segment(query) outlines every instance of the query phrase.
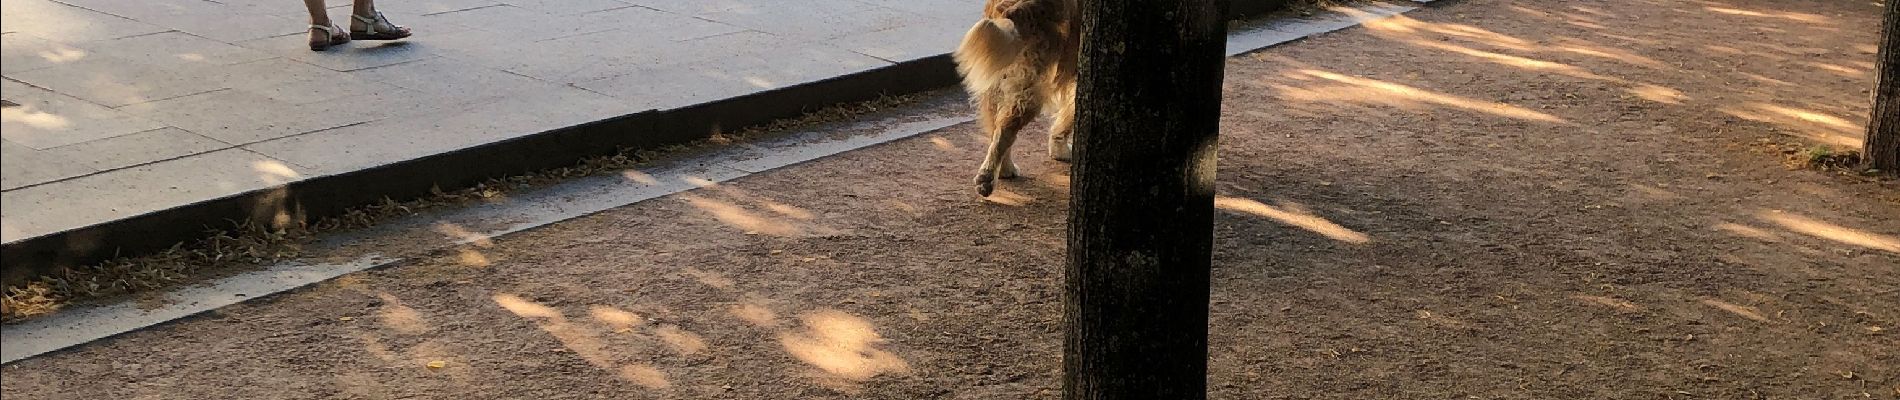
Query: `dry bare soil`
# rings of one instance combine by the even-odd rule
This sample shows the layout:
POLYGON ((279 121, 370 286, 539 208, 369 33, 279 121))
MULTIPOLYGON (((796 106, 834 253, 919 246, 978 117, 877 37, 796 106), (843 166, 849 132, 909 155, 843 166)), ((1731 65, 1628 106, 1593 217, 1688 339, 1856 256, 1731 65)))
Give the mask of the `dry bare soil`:
MULTIPOLYGON (((1229 66, 1220 166, 1209 383, 1213 398, 1813 399, 1900 398, 1900 189, 1888 183, 1783 167, 1781 145, 1852 146, 1867 115, 1878 6, 1866 1, 1463 0, 1234 59, 1229 66)), ((993 202, 978 201, 967 183, 984 141, 975 126, 966 125, 582 218, 7 366, 1 388, 8 399, 101 398, 537 398, 1056 398, 1059 386, 1061 271, 1067 179, 1062 165, 1045 160, 1033 134, 1022 148, 1026 179, 1006 182, 993 202)), ((917 113, 969 112, 962 106, 938 107, 917 113)))

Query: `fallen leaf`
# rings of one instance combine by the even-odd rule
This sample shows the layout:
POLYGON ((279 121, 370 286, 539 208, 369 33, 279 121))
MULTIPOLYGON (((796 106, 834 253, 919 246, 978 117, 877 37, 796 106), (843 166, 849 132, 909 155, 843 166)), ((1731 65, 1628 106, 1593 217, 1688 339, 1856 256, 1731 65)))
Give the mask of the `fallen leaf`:
POLYGON ((349 317, 345 316, 346 317, 341 317, 337 319, 340 321, 345 321, 345 322, 349 321, 353 321, 354 319, 353 317, 349 317))
POLYGON ((434 369, 441 369, 446 367, 446 361, 432 361, 427 364, 427 368, 434 369))

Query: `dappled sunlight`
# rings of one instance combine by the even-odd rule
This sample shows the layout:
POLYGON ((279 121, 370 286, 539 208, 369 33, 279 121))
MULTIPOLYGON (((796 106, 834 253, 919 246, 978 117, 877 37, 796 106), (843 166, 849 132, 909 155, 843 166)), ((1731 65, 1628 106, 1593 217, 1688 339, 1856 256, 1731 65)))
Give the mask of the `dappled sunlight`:
POLYGON ((504 309, 516 315, 530 320, 542 330, 552 336, 568 350, 598 368, 614 373, 623 380, 646 388, 659 389, 670 387, 671 383, 666 374, 651 366, 633 363, 623 365, 614 361, 606 344, 599 339, 598 333, 578 324, 572 323, 558 310, 517 296, 506 294, 497 294, 492 297, 493 301, 504 309))
POLYGON ((1362 25, 1371 31, 1385 33, 1414 34, 1427 32, 1473 40, 1485 44, 1515 50, 1531 50, 1536 44, 1530 41, 1499 33, 1474 26, 1462 24, 1425 22, 1402 15, 1396 15, 1366 22, 1362 25))
POLYGON ((642 321, 639 315, 615 307, 602 305, 589 306, 589 316, 595 321, 619 332, 629 331, 641 325, 642 321))
POLYGON ((1293 101, 1308 102, 1339 102, 1382 105, 1406 109, 1418 109, 1425 105, 1442 106, 1524 120, 1554 123, 1569 123, 1559 117, 1528 109, 1498 102, 1484 101, 1433 92, 1404 85, 1366 78, 1355 77, 1324 71, 1305 69, 1289 74, 1291 78, 1305 80, 1317 78, 1344 84, 1332 86, 1301 88, 1275 84, 1268 84, 1280 92, 1281 96, 1293 101))
POLYGON ((382 303, 377 315, 382 324, 401 333, 410 335, 426 333, 430 330, 429 324, 425 321, 420 312, 413 308, 403 304, 401 300, 386 292, 377 294, 382 303))
POLYGON ((1661 103, 1676 105, 1680 105, 1689 97, 1676 89, 1650 84, 1641 84, 1635 87, 1627 89, 1631 94, 1644 99, 1661 103))
POLYGON ((712 216, 726 225, 740 229, 749 235, 758 234, 787 237, 831 234, 835 230, 811 223, 817 218, 816 214, 807 209, 750 193, 745 191, 715 184, 705 186, 697 193, 683 193, 676 195, 688 204, 712 216))
POLYGON ((1778 19, 1786 21, 1800 22, 1814 24, 1831 24, 1831 19, 1822 15, 1806 13, 1781 11, 1758 11, 1711 5, 1703 8, 1708 11, 1721 14, 1744 16, 1750 17, 1778 19))
POLYGON ((1249 199, 1227 196, 1216 196, 1215 205, 1217 209, 1272 219, 1281 223, 1301 228, 1335 240, 1357 244, 1365 244, 1371 241, 1367 235, 1339 225, 1319 216, 1314 215, 1295 204, 1286 204, 1281 209, 1249 199))
POLYGON ((622 177, 629 181, 646 185, 656 185, 660 183, 660 181, 649 174, 639 171, 631 169, 628 169, 621 172, 622 177))
MULTIPOLYGON (((1366 23, 1366 27, 1376 35, 1405 42, 1412 45, 1439 49, 1477 57, 1499 64, 1537 71, 1549 71, 1589 79, 1608 79, 1573 66, 1552 62, 1474 49, 1447 43, 1421 35, 1429 33, 1512 51, 1533 52, 1558 52, 1605 59, 1651 68, 1663 69, 1669 67, 1660 61, 1622 49, 1596 45, 1592 42, 1573 38, 1560 38, 1553 44, 1544 44, 1464 24, 1425 22, 1400 15, 1366 23)), ((1593 29, 1607 29, 1594 23, 1572 19, 1567 23, 1584 25, 1593 29)))
POLYGON ((946 152, 955 153, 962 153, 964 150, 945 138, 938 136, 929 137, 929 140, 935 148, 946 152))
POLYGON ((1856 148, 1861 146, 1863 139, 1859 132, 1863 129, 1861 125, 1841 118, 1812 111, 1759 102, 1750 102, 1739 106, 1729 106, 1718 108, 1721 112, 1741 119, 1772 124, 1794 131, 1798 135, 1813 140, 1837 146, 1856 148))
POLYGON ((1711 298, 1702 300, 1703 304, 1707 305, 1734 315, 1758 322, 1768 323, 1770 320, 1762 315, 1759 311, 1752 307, 1743 306, 1711 298))
POLYGON ((767 217, 751 211, 732 203, 689 194, 681 194, 681 199, 685 200, 688 204, 705 212, 727 225, 740 229, 749 234, 763 234, 775 236, 802 236, 806 234, 805 230, 789 222, 767 217))
POLYGON ((729 309, 728 313, 735 318, 755 326, 763 328, 774 328, 778 325, 776 313, 764 305, 758 302, 749 301, 742 304, 736 305, 729 309))
POLYGON ((833 376, 856 382, 864 381, 882 374, 901 374, 910 372, 909 363, 894 354, 874 347, 885 342, 868 320, 836 310, 824 310, 802 316, 803 329, 779 334, 779 340, 784 349, 794 357, 833 376))
POLYGON ((47 131, 63 131, 72 127, 72 121, 62 116, 47 112, 37 110, 35 106, 30 104, 23 104, 19 106, 0 108, 0 121, 10 124, 18 124, 35 129, 47 131))
POLYGON ((707 347, 705 339, 699 335, 682 329, 675 325, 661 325, 654 329, 652 333, 669 348, 682 355, 692 355, 704 351, 707 347))
POLYGON ((455 241, 459 244, 469 244, 481 248, 486 248, 493 247, 494 243, 490 235, 475 232, 464 227, 458 224, 446 222, 439 222, 433 228, 434 231, 447 237, 455 241))
POLYGON ((1620 312, 1625 312, 1638 311, 1643 308, 1631 302, 1625 300, 1602 296, 1588 295, 1574 295, 1573 298, 1592 304, 1604 306, 1620 312))
POLYGON ((618 375, 623 379, 638 385, 649 388, 658 389, 669 388, 671 384, 665 373, 651 366, 636 364, 630 364, 621 367, 618 375))
MULTIPOLYGON (((295 221, 304 221, 302 209, 292 210, 289 205, 290 199, 290 192, 288 186, 277 186, 266 190, 251 200, 253 204, 252 217, 254 221, 268 221, 270 228, 287 228, 295 221)), ((269 178, 259 178, 267 183, 269 178)))
POLYGON ((1870 232, 1838 225, 1786 212, 1765 211, 1758 214, 1759 218, 1793 232, 1839 243, 1900 254, 1900 239, 1890 235, 1870 232))
POLYGON ((1423 40, 1411 40, 1411 44, 1470 56, 1500 65, 1508 66, 1530 71, 1554 73, 1578 78, 1616 82, 1622 82, 1621 79, 1600 75, 1578 67, 1567 64, 1493 52, 1474 49, 1457 45, 1423 40))
POLYGON ((65 64, 79 61, 87 57, 89 53, 80 49, 60 45, 58 48, 36 52, 35 55, 43 60, 57 64, 65 64))
POLYGON ((302 178, 301 174, 282 162, 274 160, 254 161, 251 166, 253 170, 259 174, 260 180, 268 184, 277 185, 288 183, 296 180, 302 178))
POLYGON ((1028 205, 1034 202, 1037 198, 1002 187, 998 187, 992 195, 982 199, 988 203, 1016 207, 1020 207, 1028 205))
POLYGON ((457 250, 456 260, 458 264, 471 267, 487 267, 492 265, 492 261, 483 253, 478 250, 471 248, 463 248, 457 250))
POLYGON ((692 176, 687 176, 680 179, 682 182, 701 188, 717 186, 717 182, 707 178, 692 176))
POLYGON ((1554 50, 1568 53, 1612 60, 1656 69, 1669 68, 1666 64, 1651 58, 1636 54, 1627 50, 1607 47, 1596 46, 1577 39, 1565 38, 1562 44, 1551 46, 1554 50))

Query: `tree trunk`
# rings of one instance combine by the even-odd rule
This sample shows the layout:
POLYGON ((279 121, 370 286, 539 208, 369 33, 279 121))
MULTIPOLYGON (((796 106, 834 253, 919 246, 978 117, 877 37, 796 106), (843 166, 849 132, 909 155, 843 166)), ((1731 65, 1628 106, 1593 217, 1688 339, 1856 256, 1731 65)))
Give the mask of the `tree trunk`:
POLYGON ((1887 0, 1883 27, 1877 57, 1875 93, 1871 119, 1868 125, 1863 151, 1867 167, 1881 170, 1889 173, 1900 172, 1900 0, 1887 0))
POLYGON ((1064 374, 1064 399, 1203 399, 1206 395, 1207 326, 1212 238, 1213 189, 1225 50, 1226 0, 1084 0, 1081 13, 1082 40, 1079 75, 1066 276, 1064 374))

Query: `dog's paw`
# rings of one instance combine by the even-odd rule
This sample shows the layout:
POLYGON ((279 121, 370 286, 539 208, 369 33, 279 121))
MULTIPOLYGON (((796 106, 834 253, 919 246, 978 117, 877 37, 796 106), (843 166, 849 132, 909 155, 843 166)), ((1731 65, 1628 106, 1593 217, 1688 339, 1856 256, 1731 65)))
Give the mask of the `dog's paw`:
POLYGON ((1072 159, 1073 152, 1071 144, 1051 144, 1049 147, 1049 152, 1052 159, 1061 162, 1070 162, 1072 159))
POLYGON ((1012 179, 1020 176, 1017 166, 1012 162, 1008 162, 1003 164, 1003 165, 998 172, 997 177, 1004 179, 1012 179))
POLYGON ((983 197, 987 197, 993 192, 994 186, 995 174, 991 171, 979 171, 979 174, 973 180, 976 185, 978 194, 983 197))

